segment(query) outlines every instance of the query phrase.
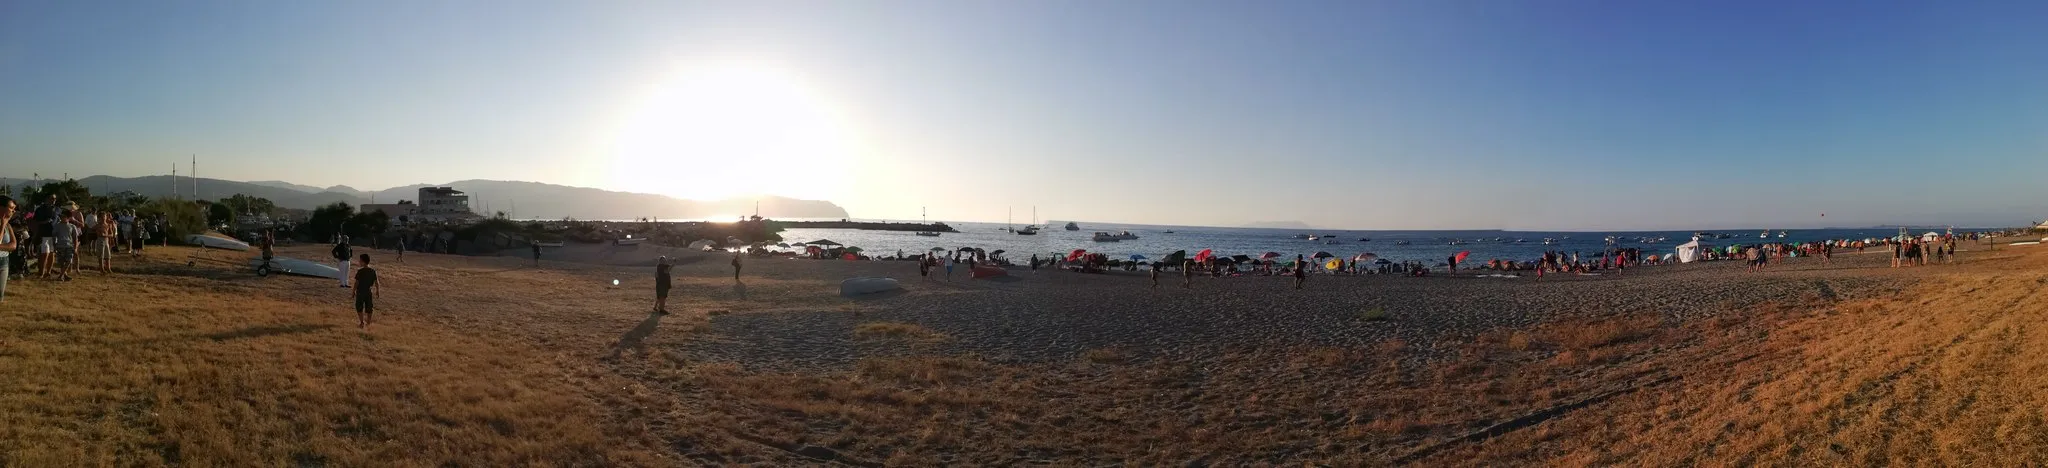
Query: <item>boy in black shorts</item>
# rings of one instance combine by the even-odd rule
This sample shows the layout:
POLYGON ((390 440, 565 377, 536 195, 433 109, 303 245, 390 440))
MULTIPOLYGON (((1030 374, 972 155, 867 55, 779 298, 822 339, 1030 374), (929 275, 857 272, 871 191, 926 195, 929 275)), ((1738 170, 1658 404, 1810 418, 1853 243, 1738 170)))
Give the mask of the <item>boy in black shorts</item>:
POLYGON ((355 272, 355 307, 359 320, 359 328, 366 330, 371 321, 374 306, 373 301, 379 293, 377 271, 370 266, 370 256, 362 253, 359 258, 360 266, 355 272))

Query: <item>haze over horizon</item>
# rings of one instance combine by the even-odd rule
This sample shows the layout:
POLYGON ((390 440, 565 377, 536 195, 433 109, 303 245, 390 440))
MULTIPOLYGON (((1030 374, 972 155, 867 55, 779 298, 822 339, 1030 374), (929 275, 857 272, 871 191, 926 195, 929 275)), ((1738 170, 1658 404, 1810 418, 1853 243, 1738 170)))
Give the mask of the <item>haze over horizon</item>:
POLYGON ((832 201, 862 219, 916 219, 924 206, 934 219, 1001 222, 1010 208, 1021 223, 1035 205, 1041 219, 1216 226, 1298 220, 1321 228, 1392 229, 1640 230, 1760 226, 1792 228, 1894 224, 2006 226, 2048 218, 2040 183, 2048 165, 2048 27, 2048 2, 1984 2, 1896 5, 1838 2, 1491 2, 1113 2, 628 2, 540 3, 367 1, 323 3, 158 2, 11 2, 0 4, 0 177, 166 174, 198 154, 200 177, 370 189, 470 179, 517 180, 704 199, 766 194, 832 201))

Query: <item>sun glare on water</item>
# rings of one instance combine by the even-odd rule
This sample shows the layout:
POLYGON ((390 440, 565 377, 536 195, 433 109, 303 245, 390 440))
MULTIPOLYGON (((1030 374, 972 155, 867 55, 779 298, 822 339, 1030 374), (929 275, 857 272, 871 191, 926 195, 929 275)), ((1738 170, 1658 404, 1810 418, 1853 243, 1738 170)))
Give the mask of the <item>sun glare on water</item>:
POLYGON ((840 174, 857 162, 858 154, 845 121, 831 101, 791 73, 775 68, 743 63, 723 63, 684 67, 634 103, 613 138, 609 174, 613 186, 624 190, 662 194, 691 199, 716 199, 735 196, 769 194, 812 199, 832 198, 848 185, 840 174))

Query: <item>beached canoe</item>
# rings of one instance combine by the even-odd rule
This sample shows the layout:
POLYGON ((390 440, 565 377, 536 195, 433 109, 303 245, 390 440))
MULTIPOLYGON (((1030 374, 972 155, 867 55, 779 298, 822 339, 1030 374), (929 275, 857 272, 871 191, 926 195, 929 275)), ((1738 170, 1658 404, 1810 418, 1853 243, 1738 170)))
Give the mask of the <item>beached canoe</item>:
POLYGON ((841 284, 841 297, 853 297, 901 289, 900 283, 893 278, 879 277, 857 277, 843 280, 841 284))
POLYGON ((212 248, 241 251, 247 251, 252 247, 248 244, 237 240, 196 234, 187 236, 186 243, 196 245, 206 248, 212 248))
POLYGON ((286 257, 278 257, 271 260, 268 271, 263 271, 263 260, 259 258, 250 259, 250 267, 259 269, 259 274, 287 274, 335 279, 340 279, 342 274, 336 266, 325 263, 286 257))

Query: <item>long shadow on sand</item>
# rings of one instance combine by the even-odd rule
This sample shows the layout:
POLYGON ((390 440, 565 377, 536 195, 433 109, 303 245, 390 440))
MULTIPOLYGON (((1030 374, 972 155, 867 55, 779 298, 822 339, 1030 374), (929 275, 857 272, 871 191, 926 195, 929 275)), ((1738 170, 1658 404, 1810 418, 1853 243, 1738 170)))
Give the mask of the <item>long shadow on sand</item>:
POLYGON ((734 292, 739 299, 743 300, 747 300, 747 289, 745 283, 736 281, 733 287, 734 292))
POLYGON ((643 341, 655 332, 661 319, 665 315, 655 311, 634 328, 623 334, 606 359, 617 359, 626 349, 644 350, 643 341))

